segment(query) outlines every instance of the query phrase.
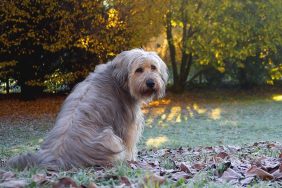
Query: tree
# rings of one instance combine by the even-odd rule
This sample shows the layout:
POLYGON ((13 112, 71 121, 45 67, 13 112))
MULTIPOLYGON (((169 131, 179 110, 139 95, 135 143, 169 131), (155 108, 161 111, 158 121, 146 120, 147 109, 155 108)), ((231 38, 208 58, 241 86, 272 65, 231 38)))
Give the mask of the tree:
POLYGON ((16 64, 16 61, 5 61, 0 64, 0 80, 5 82, 6 87, 5 89, 7 94, 9 94, 10 88, 10 84, 9 79, 13 77, 14 75, 14 68, 16 64))
POLYGON ((155 29, 153 33, 149 29, 154 28, 151 15, 153 14, 148 13, 145 19, 140 19, 145 11, 155 11, 155 7, 147 7, 139 6, 143 1, 134 1, 130 2, 126 1, 100 0, 95 1, 87 0, 64 0, 60 1, 50 0, 41 0, 43 1, 29 0, 18 1, 10 0, 5 0, 1 2, 0 23, 0 54, 2 62, 15 60, 17 62, 15 67, 16 77, 19 81, 23 95, 27 97, 33 96, 36 87, 40 92, 49 83, 61 84, 65 83, 73 85, 78 81, 84 78, 97 64, 105 62, 113 57, 121 51, 134 47, 140 47, 154 35, 158 33, 159 29, 155 29))
POLYGON ((59 10, 59 4, 54 1, 29 1, 27 0, 21 1, 6 0, 1 3, 0 36, 0 44, 1 48, 0 51, 2 60, 7 61, 15 60, 17 63, 15 67, 16 73, 16 77, 19 81, 22 93, 24 97, 32 97, 36 91, 34 86, 41 86, 37 79, 40 79, 40 75, 43 74, 49 64, 53 59, 50 53, 62 48, 66 46, 70 40, 67 36, 68 31, 65 24, 61 24, 65 10, 59 10))
MULTIPOLYGON (((225 62, 230 62, 238 64, 244 70, 244 63, 246 63, 248 57, 253 57, 261 53, 275 51, 278 45, 281 44, 281 26, 275 23, 282 21, 281 17, 282 9, 280 3, 274 0, 264 1, 249 1, 238 0, 234 1, 228 0, 183 0, 179 1, 169 1, 167 5, 168 9, 166 16, 166 32, 173 72, 174 90, 178 92, 182 91, 187 83, 187 79, 190 73, 191 67, 194 64, 208 65, 209 64, 224 71, 225 62)), ((192 76, 192 79, 199 75, 204 69, 192 76)))

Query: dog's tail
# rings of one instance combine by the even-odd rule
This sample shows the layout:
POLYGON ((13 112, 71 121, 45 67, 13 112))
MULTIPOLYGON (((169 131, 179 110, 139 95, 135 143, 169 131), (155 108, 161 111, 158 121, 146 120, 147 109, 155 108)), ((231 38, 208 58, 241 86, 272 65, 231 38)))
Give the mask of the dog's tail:
POLYGON ((36 156, 36 154, 32 153, 26 153, 28 154, 24 154, 16 156, 8 160, 7 165, 9 167, 14 168, 20 170, 25 170, 23 169, 28 168, 33 167, 38 165, 38 160, 36 156))

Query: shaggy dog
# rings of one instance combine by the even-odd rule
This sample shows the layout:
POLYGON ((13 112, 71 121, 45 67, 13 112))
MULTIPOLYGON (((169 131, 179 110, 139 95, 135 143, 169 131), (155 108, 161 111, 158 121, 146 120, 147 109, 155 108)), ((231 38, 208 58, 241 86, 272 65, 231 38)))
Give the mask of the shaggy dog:
POLYGON ((125 51, 118 55, 111 61, 106 64, 99 65, 94 72, 89 75, 83 82, 79 83, 65 101, 58 116, 54 127, 45 139, 39 151, 34 154, 29 153, 15 157, 8 161, 8 165, 15 168, 22 169, 26 167, 37 166, 55 170, 62 169, 68 169, 72 167, 84 167, 98 165, 109 165, 121 160, 136 160, 136 145, 140 137, 143 127, 143 116, 140 107, 143 102, 148 102, 155 98, 160 98, 164 96, 165 92, 165 87, 168 79, 167 68, 165 64, 155 52, 147 52, 141 49, 134 49, 129 51, 125 51))

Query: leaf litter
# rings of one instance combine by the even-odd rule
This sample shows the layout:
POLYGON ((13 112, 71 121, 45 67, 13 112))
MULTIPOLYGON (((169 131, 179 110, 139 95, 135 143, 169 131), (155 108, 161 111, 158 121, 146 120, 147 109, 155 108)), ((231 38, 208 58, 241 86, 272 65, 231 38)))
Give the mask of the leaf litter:
POLYGON ((79 188, 80 187, 107 187, 103 182, 111 181, 112 185, 116 187, 156 187, 164 185, 162 184, 176 185, 180 182, 185 184, 191 182, 199 173, 207 172, 209 181, 219 183, 227 183, 239 187, 244 187, 251 186, 259 182, 269 182, 270 186, 273 182, 282 186, 282 144, 275 142, 258 142, 252 145, 246 145, 241 147, 229 146, 197 147, 193 148, 187 147, 182 147, 174 149, 169 148, 161 149, 144 149, 140 151, 138 161, 128 161, 125 165, 125 172, 119 172, 103 168, 91 168, 83 177, 90 176, 95 177, 83 183, 75 178, 66 174, 74 174, 78 173, 78 169, 73 169, 67 172, 41 171, 32 175, 31 178, 24 178, 11 171, 0 170, 0 187, 23 187, 32 185, 39 186, 46 185, 54 187, 65 187, 70 186, 79 188), (128 171, 137 172, 139 169, 141 173, 132 176, 128 171))

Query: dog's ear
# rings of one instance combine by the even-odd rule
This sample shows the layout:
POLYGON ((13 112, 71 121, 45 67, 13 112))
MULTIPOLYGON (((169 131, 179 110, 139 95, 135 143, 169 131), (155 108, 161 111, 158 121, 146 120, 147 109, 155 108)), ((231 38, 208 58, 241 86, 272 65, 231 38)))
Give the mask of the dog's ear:
POLYGON ((162 61, 161 64, 160 68, 161 74, 161 76, 165 84, 167 84, 168 80, 168 69, 165 63, 162 61))
POLYGON ((158 62, 160 69, 161 77, 165 84, 167 84, 168 78, 168 70, 167 66, 160 57, 156 54, 155 54, 158 60, 158 62))
POLYGON ((118 55, 113 59, 111 63, 112 63, 113 70, 112 74, 114 78, 118 83, 121 86, 126 89, 128 84, 127 85, 129 71, 128 68, 129 63, 127 57, 126 59, 127 54, 126 51, 118 55))

